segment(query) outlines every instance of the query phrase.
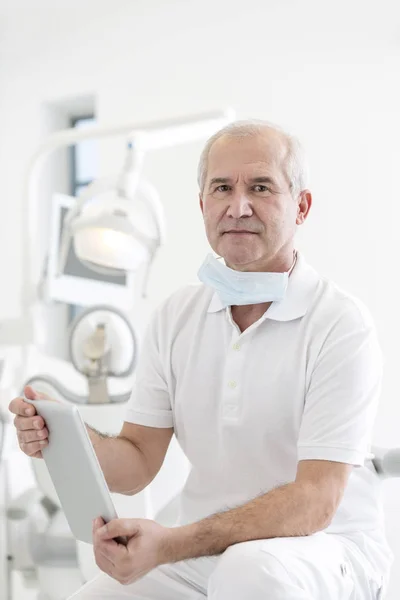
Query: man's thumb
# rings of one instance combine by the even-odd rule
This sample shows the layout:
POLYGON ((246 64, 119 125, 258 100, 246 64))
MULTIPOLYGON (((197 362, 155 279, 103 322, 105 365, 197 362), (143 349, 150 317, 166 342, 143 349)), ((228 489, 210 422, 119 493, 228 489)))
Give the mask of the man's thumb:
POLYGON ((31 386, 27 385, 24 389, 24 393, 27 399, 33 400, 38 399, 38 395, 33 389, 31 386))
POLYGON ((27 399, 34 400, 50 400, 48 401, 54 400, 46 394, 42 392, 36 392, 30 385, 26 385, 24 389, 24 393, 27 399))

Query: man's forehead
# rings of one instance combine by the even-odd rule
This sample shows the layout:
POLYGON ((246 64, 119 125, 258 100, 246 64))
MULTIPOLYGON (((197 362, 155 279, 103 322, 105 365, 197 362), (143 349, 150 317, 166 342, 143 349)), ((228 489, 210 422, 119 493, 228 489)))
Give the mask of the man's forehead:
POLYGON ((210 150, 208 158, 208 178, 213 177, 216 175, 227 176, 231 173, 240 171, 253 176, 264 173, 266 171, 275 171, 280 168, 286 155, 286 150, 284 142, 276 136, 265 134, 264 133, 251 136, 223 136, 214 143, 210 150), (226 171, 224 174, 220 171, 226 171))
POLYGON ((232 161, 228 161, 224 164, 223 162, 214 163, 214 165, 210 165, 208 172, 208 179, 210 180, 215 177, 219 177, 232 178, 236 179, 242 175, 248 178, 253 178, 275 173, 278 168, 278 165, 269 161, 255 161, 257 162, 242 161, 234 164, 232 161))

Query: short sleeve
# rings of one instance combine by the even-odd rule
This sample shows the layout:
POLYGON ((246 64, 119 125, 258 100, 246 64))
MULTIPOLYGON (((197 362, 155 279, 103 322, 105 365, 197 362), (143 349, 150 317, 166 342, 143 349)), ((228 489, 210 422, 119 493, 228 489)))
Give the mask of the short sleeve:
POLYGON ((135 382, 124 419, 128 422, 151 427, 166 428, 174 427, 170 397, 160 354, 160 312, 157 312, 150 322, 145 334, 136 371, 135 382))
POLYGON ((372 432, 380 394, 382 375, 382 356, 374 326, 370 317, 353 305, 351 310, 347 310, 335 323, 326 338, 315 363, 306 396, 298 444, 298 460, 316 459, 347 463, 361 467, 369 454, 372 432))

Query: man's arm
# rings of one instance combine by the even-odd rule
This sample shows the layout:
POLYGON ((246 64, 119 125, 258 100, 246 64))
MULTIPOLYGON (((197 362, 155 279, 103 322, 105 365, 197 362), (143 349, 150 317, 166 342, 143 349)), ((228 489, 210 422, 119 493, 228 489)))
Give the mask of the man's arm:
POLYGON ((237 508, 208 517, 196 523, 172 529, 165 548, 166 562, 173 562, 203 556, 220 554, 233 544, 250 540, 309 535, 328 527, 341 501, 352 467, 351 465, 323 460, 307 460, 299 462, 296 481, 275 489, 237 508))
MULTIPOLYGON (((149 484, 159 471, 164 460, 173 432, 173 427, 152 427, 125 422, 119 436, 111 436, 101 433, 86 425, 90 438, 109 487, 112 491, 127 494, 134 494, 140 491, 149 484)), ((25 401, 23 397, 13 399, 10 403, 9 410, 16 415, 14 421, 21 450, 28 456, 36 458, 43 458, 41 450, 48 444, 48 431, 44 419, 36 413, 35 407, 25 401)), ((32 399, 45 399, 49 402, 53 400, 44 394, 35 392, 29 385, 25 389, 26 396, 32 399)))
POLYGON ((165 457, 173 432, 173 428, 154 428, 125 422, 119 436, 111 436, 101 433, 87 425, 88 432, 109 488, 113 492, 129 495, 136 494, 146 487, 154 478, 160 469, 165 457))

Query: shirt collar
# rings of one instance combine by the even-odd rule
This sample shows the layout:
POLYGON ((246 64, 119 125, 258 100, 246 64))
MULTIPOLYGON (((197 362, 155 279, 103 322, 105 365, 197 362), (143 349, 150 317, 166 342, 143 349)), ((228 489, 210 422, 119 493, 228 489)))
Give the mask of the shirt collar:
MULTIPOLYGON (((289 278, 285 296, 281 301, 273 302, 267 311, 265 316, 269 319, 279 321, 290 321, 304 316, 312 302, 320 278, 317 272, 310 266, 306 262, 302 254, 297 251, 297 261, 289 278)), ((208 310, 209 313, 214 313, 224 309, 216 291, 212 295, 208 310)))

